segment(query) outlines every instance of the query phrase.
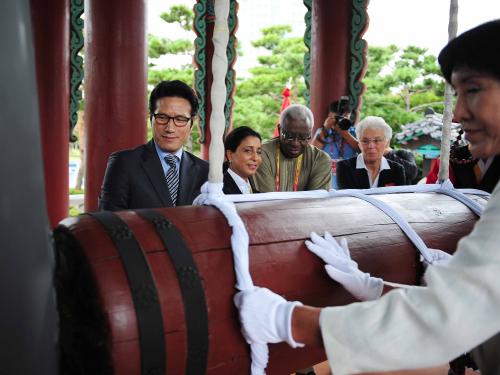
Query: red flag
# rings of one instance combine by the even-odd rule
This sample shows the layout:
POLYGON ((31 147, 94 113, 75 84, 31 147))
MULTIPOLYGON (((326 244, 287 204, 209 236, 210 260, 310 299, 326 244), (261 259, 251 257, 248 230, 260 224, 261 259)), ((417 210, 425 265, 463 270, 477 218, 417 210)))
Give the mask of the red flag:
MULTIPOLYGON (((286 109, 291 103, 290 104, 291 85, 289 84, 288 83, 282 93, 283 99, 280 111, 280 116, 284 109, 286 109)), ((278 137, 279 135, 279 131, 278 127, 279 121, 279 117, 275 127, 273 135, 274 137, 278 137)))

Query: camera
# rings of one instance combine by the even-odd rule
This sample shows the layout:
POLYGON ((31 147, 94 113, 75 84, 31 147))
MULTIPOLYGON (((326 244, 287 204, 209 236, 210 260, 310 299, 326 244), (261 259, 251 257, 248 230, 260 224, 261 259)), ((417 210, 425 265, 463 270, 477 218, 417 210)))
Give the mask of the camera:
POLYGON ((342 116, 342 114, 350 112, 349 100, 349 96, 341 96, 338 102, 338 103, 337 107, 335 111, 337 114, 335 117, 336 120, 338 125, 341 130, 348 130, 353 124, 353 122, 349 119, 342 116))

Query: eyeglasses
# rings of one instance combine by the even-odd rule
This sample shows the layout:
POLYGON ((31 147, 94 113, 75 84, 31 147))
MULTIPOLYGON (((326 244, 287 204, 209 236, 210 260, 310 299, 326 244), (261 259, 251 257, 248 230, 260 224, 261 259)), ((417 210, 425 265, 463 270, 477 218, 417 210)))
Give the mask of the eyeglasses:
POLYGON ((308 142, 311 138, 311 134, 299 134, 285 131, 281 131, 281 135, 285 142, 292 142, 295 140, 302 143, 308 142))
POLYGON ((157 124, 162 125, 168 125, 168 124, 172 119, 174 124, 174 125, 178 127, 183 127, 187 125, 192 118, 187 117, 183 116, 169 116, 165 114, 161 113, 157 113, 159 114, 153 114, 153 116, 157 124))
POLYGON ((379 138, 364 138, 360 141, 364 146, 368 146, 371 143, 373 143, 376 147, 386 141, 385 140, 384 138, 377 137, 379 138))

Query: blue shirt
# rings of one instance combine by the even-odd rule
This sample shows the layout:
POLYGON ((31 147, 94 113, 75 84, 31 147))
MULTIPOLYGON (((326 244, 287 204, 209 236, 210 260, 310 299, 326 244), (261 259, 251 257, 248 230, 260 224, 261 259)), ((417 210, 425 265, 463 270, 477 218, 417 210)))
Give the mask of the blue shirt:
MULTIPOLYGON (((339 160, 348 159, 357 156, 358 154, 343 138, 340 134, 336 133, 333 129, 328 129, 327 134, 324 139, 324 142, 322 150, 329 154, 330 157, 334 160, 339 160)), ((354 127, 350 127, 348 131, 353 137, 356 137, 354 127)), ((315 140, 323 129, 324 128, 318 128, 315 134, 314 138, 315 140)))
POLYGON ((160 149, 158 145, 154 141, 156 151, 161 163, 164 173, 165 177, 170 167, 165 160, 165 156, 168 154, 171 154, 175 156, 177 171, 178 175, 179 174, 180 168, 180 163, 182 158, 183 150, 181 147, 177 152, 173 153, 166 152, 160 149))

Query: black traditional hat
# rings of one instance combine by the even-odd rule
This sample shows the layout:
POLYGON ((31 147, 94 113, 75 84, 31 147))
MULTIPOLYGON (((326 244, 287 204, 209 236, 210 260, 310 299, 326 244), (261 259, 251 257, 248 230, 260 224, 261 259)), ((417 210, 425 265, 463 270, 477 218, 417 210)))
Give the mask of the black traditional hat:
POLYGON ((490 74, 500 79, 500 19, 485 23, 463 33, 448 43, 440 53, 438 59, 443 75, 448 82, 451 82, 452 71, 458 67, 465 67, 480 72, 490 74))

